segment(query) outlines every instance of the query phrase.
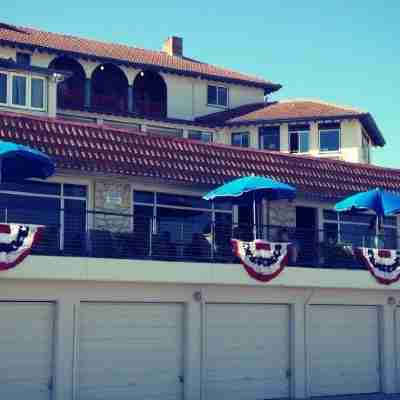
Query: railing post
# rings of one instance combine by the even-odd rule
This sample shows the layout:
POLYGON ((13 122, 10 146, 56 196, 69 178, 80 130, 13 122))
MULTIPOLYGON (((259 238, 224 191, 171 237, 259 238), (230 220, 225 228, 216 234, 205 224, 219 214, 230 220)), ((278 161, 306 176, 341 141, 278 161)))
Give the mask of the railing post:
POLYGON ((8 209, 6 206, 5 211, 5 223, 9 222, 8 221, 8 209))
POLYGON ((211 260, 214 260, 215 256, 215 242, 216 244, 215 237, 215 227, 214 212, 213 215, 213 220, 211 224, 211 260))

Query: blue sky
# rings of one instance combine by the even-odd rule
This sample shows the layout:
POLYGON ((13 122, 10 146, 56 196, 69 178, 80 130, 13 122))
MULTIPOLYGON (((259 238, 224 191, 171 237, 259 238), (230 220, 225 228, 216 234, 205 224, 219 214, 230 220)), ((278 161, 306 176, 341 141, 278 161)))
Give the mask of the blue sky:
POLYGON ((171 34, 183 36, 185 55, 218 65, 260 76, 285 85, 275 98, 316 98, 335 103, 354 106, 369 111, 373 114, 387 141, 386 147, 374 151, 373 160, 376 164, 400 168, 400 1, 345 0, 261 1, 204 0, 200 2, 171 0, 167 1, 130 1, 120 0, 112 2, 85 0, 69 0, 65 2, 14 0, 1 5, 1 21, 10 23, 33 26, 52 31, 66 33, 108 41, 119 42, 152 49, 160 49, 163 40, 171 34))

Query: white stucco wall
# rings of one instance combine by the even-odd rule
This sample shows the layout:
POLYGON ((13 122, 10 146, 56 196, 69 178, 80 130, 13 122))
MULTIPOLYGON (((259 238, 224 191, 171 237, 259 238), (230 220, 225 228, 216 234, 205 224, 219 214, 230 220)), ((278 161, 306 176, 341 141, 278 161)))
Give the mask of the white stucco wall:
POLYGON ((74 347, 79 333, 76 328, 78 312, 82 301, 178 303, 184 306, 184 319, 185 339, 182 344, 184 355, 184 400, 200 400, 200 389, 203 383, 204 373, 202 369, 206 355, 202 346, 204 332, 201 328, 205 322, 204 307, 208 304, 281 304, 288 305, 290 312, 291 399, 305 399, 309 397, 310 362, 308 344, 310 307, 314 304, 364 306, 378 306, 380 319, 379 332, 381 363, 380 372, 382 393, 399 393, 400 387, 396 377, 396 364, 400 357, 396 352, 395 305, 400 303, 400 283, 389 288, 375 283, 367 271, 344 271, 297 268, 288 268, 276 279, 266 284, 253 281, 240 265, 225 265, 131 261, 49 257, 32 257, 13 270, 2 272, 0 276, 0 301, 51 301, 55 303, 57 314, 54 345, 54 400, 69 400, 74 399, 77 362, 74 347), (201 293, 202 301, 195 301, 195 292, 201 293), (394 305, 388 299, 394 299, 394 305))

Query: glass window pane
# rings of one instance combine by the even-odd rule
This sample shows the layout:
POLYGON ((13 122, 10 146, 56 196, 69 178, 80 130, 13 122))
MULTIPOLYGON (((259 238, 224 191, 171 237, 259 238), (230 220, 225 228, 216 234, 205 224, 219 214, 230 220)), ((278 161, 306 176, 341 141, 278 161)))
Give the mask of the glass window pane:
POLYGON ((35 78, 32 78, 31 83, 31 107, 43 109, 44 107, 44 80, 35 78))
POLYGON ((36 181, 31 181, 27 180, 22 182, 18 182, 0 183, 0 190, 5 191, 11 191, 29 193, 40 194, 57 195, 61 195, 61 184, 36 181))
POLYGON ((207 209, 211 208, 211 202, 204 200, 199 197, 179 195, 161 193, 157 193, 157 204, 162 205, 177 206, 182 207, 199 208, 203 208, 207 209))
POLYGON ((232 136, 232 144, 233 146, 244 147, 249 147, 249 133, 247 132, 241 132, 239 133, 233 133, 232 136))
POLYGON ((309 132, 308 132, 304 131, 306 132, 300 132, 299 134, 300 144, 299 148, 300 152, 304 153, 309 151, 309 132))
POLYGON ((221 200, 223 199, 214 201, 214 208, 217 210, 227 210, 231 211, 232 209, 232 201, 226 200, 221 200))
POLYGON ((228 102, 228 92, 227 88, 223 87, 218 87, 218 104, 222 106, 227 106, 228 102))
POLYGON ((26 84, 27 82, 26 77, 22 76, 13 76, 12 85, 12 103, 15 105, 25 106, 26 104, 26 84))
POLYGON ((138 191, 134 191, 134 202, 154 204, 154 192, 138 191))
POLYGON ((337 151, 339 150, 340 140, 340 131, 338 130, 323 130, 325 131, 320 131, 320 151, 337 151))
POLYGON ((31 55, 27 53, 25 53, 17 52, 16 57, 16 61, 18 64, 25 65, 30 65, 31 63, 31 55))
POLYGON ((383 219, 383 223, 384 225, 397 226, 397 218, 395 216, 392 216, 388 217, 384 217, 383 219))
POLYGON ((260 145, 261 149, 263 149, 275 151, 279 151, 280 149, 280 127, 262 127, 264 128, 260 128, 259 132, 260 138, 260 145))
POLYGON ((86 197, 87 191, 87 187, 83 185, 65 184, 64 185, 64 196, 81 197, 87 198, 86 197))
POLYGON ((297 132, 291 132, 290 135, 290 152, 295 153, 297 153, 299 150, 299 137, 297 132))
POLYGON ((86 201, 78 200, 66 199, 64 205, 64 251, 70 254, 74 254, 78 255, 82 254, 85 249, 86 220, 86 201))
POLYGON ((7 75, 3 73, 0 73, 0 103, 4 103, 3 104, 7 103, 7 75))
POLYGON ((210 132, 205 132, 193 130, 190 130, 188 133, 188 138, 192 140, 197 140, 201 141, 205 143, 211 143, 212 141, 212 133, 210 132))
POLYGON ((217 104, 217 88, 218 87, 209 85, 208 88, 208 104, 212 104, 213 105, 217 104))

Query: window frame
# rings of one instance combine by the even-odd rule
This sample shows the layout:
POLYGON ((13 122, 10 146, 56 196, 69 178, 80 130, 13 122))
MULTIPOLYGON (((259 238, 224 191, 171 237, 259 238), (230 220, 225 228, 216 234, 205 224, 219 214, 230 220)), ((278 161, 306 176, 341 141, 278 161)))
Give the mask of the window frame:
POLYGON ((42 76, 34 74, 25 74, 20 72, 8 71, 0 70, 0 73, 6 75, 7 79, 6 89, 7 91, 6 102, 0 102, 0 106, 5 107, 9 107, 27 110, 40 111, 45 112, 48 107, 47 100, 48 102, 48 83, 46 78, 42 76), (19 76, 26 79, 26 83, 25 88, 26 88, 25 105, 13 104, 13 80, 15 76, 19 76), (42 80, 43 84, 43 107, 34 107, 32 104, 32 79, 42 80))
POLYGON ((187 137, 190 140, 194 140, 198 141, 202 143, 213 143, 214 141, 214 136, 213 132, 209 131, 199 130, 195 130, 191 129, 193 130, 188 130, 187 137), (207 141, 200 139, 190 137, 191 135, 192 134, 196 134, 201 136, 202 138, 204 134, 205 135, 209 135, 207 136, 211 139, 207 141))
POLYGON ((320 128, 318 127, 319 151, 319 153, 327 154, 331 154, 340 153, 341 151, 341 127, 335 128, 320 128), (322 150, 321 147, 321 133, 332 132, 337 130, 338 134, 338 146, 337 150, 322 150))
POLYGON ((229 87, 221 85, 219 85, 207 84, 207 106, 219 108, 228 108, 230 102, 229 87), (208 91, 210 87, 215 87, 216 89, 216 103, 210 103, 209 100, 208 91), (226 92, 226 104, 221 104, 219 100, 220 100, 219 90, 223 88, 226 92))
POLYGON ((231 145, 235 147, 244 148, 250 148, 250 132, 248 131, 238 131, 236 132, 232 132, 231 135, 231 145), (247 137, 247 146, 243 146, 243 141, 241 138, 241 142, 240 145, 238 145, 234 144, 234 140, 233 139, 235 135, 241 135, 242 138, 245 134, 247 137))
POLYGON ((6 78, 6 98, 5 102, 2 102, 0 99, 0 105, 4 105, 6 106, 8 105, 9 97, 9 75, 8 73, 4 71, 0 71, 0 74, 5 76, 6 78))
POLYGON ((282 147, 281 138, 281 125, 272 125, 270 126, 261 126, 258 130, 259 148, 260 150, 264 150, 276 152, 280 152, 282 147), (273 149, 265 147, 262 139, 265 135, 265 137, 269 136, 274 137, 276 136, 278 140, 278 144, 277 149, 273 149), (277 132, 272 135, 264 134, 263 133, 264 129, 272 128, 277 129, 277 132))
POLYGON ((21 52, 17 51, 16 54, 16 63, 20 65, 29 66, 31 65, 32 58, 32 54, 27 52, 21 52), (24 62, 18 62, 18 58, 21 56, 24 57, 29 57, 29 61, 28 63, 24 62))

